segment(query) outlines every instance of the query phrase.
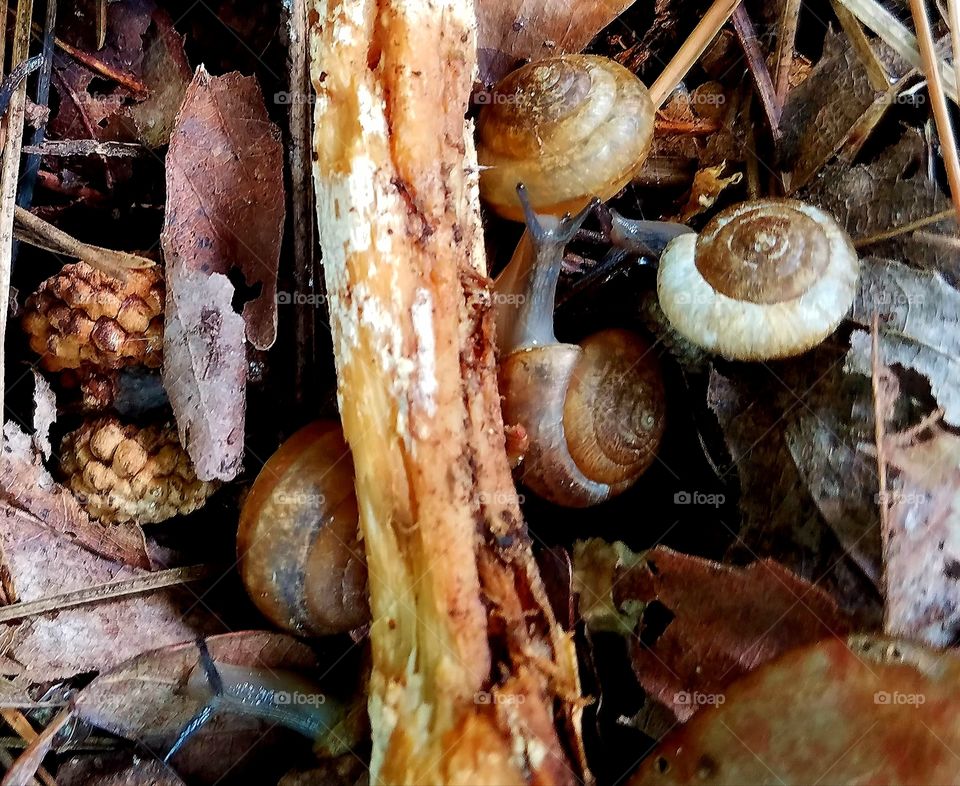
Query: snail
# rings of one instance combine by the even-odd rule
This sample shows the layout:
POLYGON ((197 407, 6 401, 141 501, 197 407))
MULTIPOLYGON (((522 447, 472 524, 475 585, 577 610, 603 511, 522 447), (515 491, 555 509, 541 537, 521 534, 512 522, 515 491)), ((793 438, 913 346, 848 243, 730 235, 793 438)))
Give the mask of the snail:
POLYGON ((819 344, 837 328, 854 301, 860 264, 851 240, 833 217, 816 207, 791 199, 762 199, 739 204, 718 213, 698 236, 685 234, 670 241, 660 259, 657 286, 660 305, 674 330, 694 344, 731 359, 763 360, 795 356, 819 344))
POLYGON ((238 532, 238 551, 241 577, 250 597, 266 617, 283 629, 300 634, 323 635, 348 631, 367 623, 369 616, 366 591, 366 563, 358 527, 359 516, 355 494, 353 465, 340 426, 332 421, 317 421, 297 431, 267 461, 253 485, 243 505, 238 532))
POLYGON ((511 262, 496 281, 494 301, 501 357, 500 380, 505 424, 522 426, 528 438, 527 452, 518 470, 523 483, 542 498, 567 507, 584 507, 602 502, 630 488, 653 461, 665 427, 665 395, 658 361, 646 340, 624 329, 607 329, 588 337, 578 345, 559 342, 554 335, 553 316, 556 287, 565 246, 597 203, 593 201, 574 218, 536 215, 522 185, 517 190, 528 228, 511 262))
POLYGON ((487 205, 508 219, 523 220, 523 212, 516 195, 516 183, 523 182, 528 191, 530 201, 538 215, 561 215, 581 209, 595 197, 605 201, 623 189, 641 167, 652 145, 656 109, 644 84, 630 71, 609 58, 589 55, 563 55, 530 63, 509 74, 492 90, 491 99, 479 113, 477 150, 480 167, 480 193, 487 205))

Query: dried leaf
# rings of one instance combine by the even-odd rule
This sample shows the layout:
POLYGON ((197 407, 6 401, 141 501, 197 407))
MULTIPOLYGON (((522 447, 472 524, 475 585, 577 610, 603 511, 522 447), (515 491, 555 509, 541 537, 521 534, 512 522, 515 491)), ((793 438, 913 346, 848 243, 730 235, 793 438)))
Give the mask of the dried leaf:
MULTIPOLYGON (((70 492, 53 479, 43 465, 31 439, 14 423, 8 422, 4 429, 3 455, 0 464, 0 499, 9 516, 28 518, 38 527, 46 528, 53 534, 102 557, 134 567, 149 569, 151 565, 147 552, 142 530, 134 524, 124 525, 108 525, 91 519, 70 492)), ((9 517, 2 526, 11 526, 9 517)), ((19 588, 19 576, 14 576, 15 581, 19 588)))
POLYGON ((854 153, 894 102, 898 87, 876 90, 862 62, 844 35, 831 30, 827 33, 822 57, 804 82, 790 91, 781 119, 784 136, 781 149, 785 164, 790 170, 789 185, 791 192, 801 188, 843 147, 852 145, 854 153))
POLYGON ((71 758, 57 768, 57 786, 128 786, 186 786, 185 782, 178 776, 171 766, 157 760, 149 760, 123 753, 110 755, 82 755, 71 758))
POLYGON ((683 784, 857 783, 931 784, 955 782, 958 765, 954 751, 960 749, 960 728, 955 719, 960 696, 960 660, 955 653, 930 650, 903 642, 855 637, 849 643, 837 638, 795 650, 729 686, 722 705, 697 713, 691 721, 665 738, 628 782, 628 786, 683 784))
MULTIPOLYGON (((821 207, 836 216, 855 240, 873 237, 951 209, 950 201, 927 175, 926 145, 919 130, 909 129, 899 141, 874 161, 850 166, 848 162, 836 162, 825 167, 799 197, 821 207)), ((921 269, 938 270, 953 284, 960 282, 960 251, 949 243, 931 242, 937 238, 947 241, 957 238, 957 227, 954 217, 948 217, 924 227, 924 232, 909 232, 869 245, 870 254, 899 260, 921 269)))
MULTIPOLYGON (((863 261, 857 294, 850 319, 859 325, 869 327, 875 313, 879 318, 880 362, 888 366, 897 365, 917 371, 929 380, 932 392, 944 411, 944 420, 951 425, 960 425, 960 292, 948 285, 941 275, 935 272, 918 271, 894 261, 873 259, 863 261)), ((855 331, 851 336, 851 348, 846 359, 845 371, 871 376, 871 339, 868 331, 855 331)))
POLYGON ((508 73, 520 60, 535 59, 567 52, 580 52, 606 25, 615 20, 634 0, 604 0, 580 5, 572 14, 570 4, 564 0, 487 0, 477 5, 478 23, 478 55, 480 78, 483 83, 492 84, 508 73))
POLYGON ((696 173, 688 200, 675 220, 681 223, 686 223, 702 213, 712 207, 725 189, 730 186, 739 184, 743 179, 743 173, 735 172, 726 177, 721 176, 726 167, 725 162, 717 166, 703 168, 696 173))
POLYGON ((728 378, 713 370, 709 381, 708 405, 716 413, 740 481, 743 522, 732 554, 738 562, 765 557, 774 557, 798 575, 827 589, 847 612, 857 613, 860 626, 879 625, 880 600, 867 578, 845 554, 831 528, 822 519, 793 460, 785 435, 795 420, 831 400, 843 378, 841 371, 842 355, 829 345, 798 359, 773 365, 744 367, 728 378))
POLYGON ((643 562, 643 557, 635 554, 621 542, 608 543, 600 539, 592 539, 578 542, 574 546, 574 590, 578 597, 578 609, 580 617, 591 630, 612 632, 627 636, 633 633, 642 614, 645 603, 629 599, 619 605, 614 598, 614 587, 623 571, 643 562))
MULTIPOLYGON (((642 608, 656 602, 657 630, 648 629, 646 615, 636 635, 630 636, 629 645, 633 670, 644 689, 672 711, 678 720, 685 721, 702 707, 723 702, 724 687, 743 674, 793 648, 825 638, 847 634, 848 621, 828 595, 771 560, 756 561, 745 568, 732 567, 658 547, 639 556, 628 553, 605 590, 612 595, 611 611, 629 604, 642 608)), ((600 541, 589 541, 586 553, 578 549, 578 563, 592 551, 611 548, 600 541)))
POLYGON ((201 480, 231 480, 241 468, 244 442, 246 361, 243 319, 232 310, 233 287, 226 276, 178 267, 167 274, 167 302, 165 314, 163 381, 176 417, 181 442, 189 453, 201 480))
POLYGON ((160 148, 169 142, 177 113, 181 106, 188 86, 193 75, 184 50, 184 39, 174 30, 172 18, 165 10, 155 8, 151 16, 152 24, 144 38, 143 47, 142 78, 151 91, 146 99, 125 108, 124 114, 133 124, 136 130, 136 137, 149 148, 160 148))
MULTIPOLYGON (((4 626, 3 652, 6 662, 0 666, 0 671, 34 682, 61 679, 80 673, 106 669, 151 647, 195 638, 196 634, 218 632, 220 625, 195 599, 194 595, 182 590, 170 589, 61 610, 55 614, 36 616, 4 626)), ((9 564, 21 602, 33 601, 143 574, 140 570, 120 565, 77 547, 75 542, 17 510, 5 506, 0 509, 0 544, 9 564)))
POLYGON ((167 159, 167 202, 162 242, 167 265, 168 282, 186 269, 226 275, 232 269, 240 270, 248 287, 259 287, 259 293, 243 307, 247 338, 257 349, 268 349, 276 339, 277 317, 276 279, 284 222, 283 149, 278 128, 270 121, 257 80, 234 73, 212 78, 202 66, 190 84, 172 134, 167 159))
POLYGON ((884 456, 898 477, 891 479, 887 495, 889 539, 885 545, 886 575, 886 629, 889 634, 923 640, 934 646, 949 646, 960 633, 960 481, 960 437, 936 424, 924 437, 906 439, 898 434, 886 434, 884 441, 884 456))

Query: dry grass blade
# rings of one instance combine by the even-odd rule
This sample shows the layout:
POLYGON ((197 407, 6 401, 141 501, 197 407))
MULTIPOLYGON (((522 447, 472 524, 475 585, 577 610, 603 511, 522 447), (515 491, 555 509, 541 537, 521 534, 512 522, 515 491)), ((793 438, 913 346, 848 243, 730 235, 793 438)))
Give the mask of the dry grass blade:
POLYGON ((924 0, 910 0, 910 5, 917 33, 919 46, 923 62, 923 70, 927 78, 933 113, 941 144, 942 153, 954 206, 960 220, 960 159, 958 155, 957 144, 950 117, 937 57, 931 26, 924 0))
POLYGON ((655 106, 660 107, 673 90, 679 85, 691 67, 695 64, 712 40, 728 21, 740 3, 740 0, 715 0, 677 53, 650 88, 650 94, 655 106))
POLYGON ((781 108, 780 103, 776 95, 776 91, 757 37, 755 28, 745 6, 741 5, 735 11, 733 15, 734 28, 745 54, 754 85, 773 137, 777 141, 781 136, 780 128, 781 108))
POLYGON ((793 63, 794 46, 802 0, 785 0, 781 14, 775 58, 775 92, 778 102, 782 106, 789 90, 789 78, 793 63))
POLYGON ((80 241, 24 209, 17 207, 15 211, 15 223, 14 232, 18 239, 31 245, 56 253, 80 259, 97 269, 122 279, 125 270, 142 269, 154 266, 155 262, 145 257, 125 252, 117 251, 87 244, 80 241))
MULTIPOLYGON (((837 0, 837 2, 851 12, 860 22, 877 35, 902 58, 915 68, 925 70, 923 59, 920 54, 917 40, 914 34, 881 5, 874 0, 837 0)), ((957 104, 958 100, 957 84, 952 67, 949 70, 943 60, 936 58, 936 65, 945 94, 957 104)))
POLYGON ((159 571, 128 579, 106 583, 64 594, 0 608, 0 624, 88 604, 157 590, 203 579, 210 575, 211 569, 207 566, 194 566, 159 571))
MULTIPOLYGON (((0 413, 3 413, 4 394, 3 385, 5 366, 5 344, 14 233, 14 218, 20 169, 20 163, 26 104, 26 83, 21 83, 13 93, 6 118, 2 173, 0 173, 0 413)), ((11 55, 13 63, 18 64, 27 60, 29 56, 31 21, 33 10, 32 0, 18 0, 11 55)))
POLYGON ((950 34, 953 62, 953 69, 955 83, 960 86, 960 12, 957 0, 947 0, 947 15, 950 34))
POLYGON ((854 245, 858 250, 883 241, 900 236, 939 222, 955 215, 955 211, 951 209, 938 212, 926 217, 904 224, 897 226, 885 231, 862 237, 854 238, 854 245))

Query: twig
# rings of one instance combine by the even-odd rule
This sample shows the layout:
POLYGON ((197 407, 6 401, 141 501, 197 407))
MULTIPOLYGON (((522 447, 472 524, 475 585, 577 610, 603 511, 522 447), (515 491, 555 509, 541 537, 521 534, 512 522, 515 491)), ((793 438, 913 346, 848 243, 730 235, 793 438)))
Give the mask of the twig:
POLYGON ((890 82, 886 68, 877 55, 860 22, 839 0, 831 0, 833 9, 842 28, 864 68, 871 86, 877 92, 889 90, 890 82))
MULTIPOLYGON (((312 179, 312 105, 306 101, 295 100, 290 102, 289 113, 292 223, 293 232, 294 282, 298 292, 311 293, 322 284, 316 260, 315 207, 312 179)), ((295 329, 297 361, 294 371, 294 391, 297 407, 310 406, 316 399, 314 366, 317 352, 316 333, 317 309, 301 308, 296 310, 295 329)), ((309 31, 308 14, 311 3, 306 0, 293 0, 289 20, 289 89, 307 95, 312 93, 309 68, 309 31)))
POLYGON ((957 0, 947 0, 947 5, 948 25, 950 33, 955 83, 960 87, 960 10, 958 6, 957 0))
MULTIPOLYGON (((924 66, 915 35, 881 5, 873 0, 836 0, 845 7, 863 24, 877 35, 903 59, 915 68, 923 70, 924 66)), ((952 68, 948 68, 942 59, 937 58, 937 70, 941 77, 943 89, 947 96, 957 104, 958 100, 957 86, 952 68)))
POLYGON ((899 236, 944 220, 955 215, 954 209, 949 209, 931 215, 878 233, 854 239, 854 245, 859 250, 865 247, 899 236))
POLYGON ((774 90, 778 105, 782 108, 786 100, 789 89, 789 80, 792 67, 796 34, 802 0, 785 0, 780 20, 775 57, 775 79, 774 90))
POLYGON ((735 9, 732 18, 735 31, 745 54, 749 71, 769 125, 774 142, 781 138, 780 125, 781 110, 763 52, 761 51, 753 23, 745 6, 741 5, 735 9))
MULTIPOLYGON (((28 745, 36 741, 39 736, 30 723, 20 710, 13 708, 0 708, 0 715, 10 728, 14 730, 24 742, 28 745)), ((37 778, 45 786, 56 786, 55 780, 45 768, 39 767, 36 773, 37 778)))
POLYGON ((5 79, 0 87, 0 115, 5 114, 8 108, 13 94, 27 76, 39 69, 43 62, 43 57, 39 55, 22 62, 14 68, 10 75, 5 79))
POLYGON ((952 199, 960 221, 960 159, 942 81, 930 22, 924 0, 910 0, 910 5, 917 33, 920 50, 923 61, 923 70, 927 78, 933 113, 941 144, 941 148, 952 199))
POLYGON ((96 9, 97 41, 97 51, 102 50, 106 42, 107 24, 107 0, 98 0, 96 9))
POLYGON ((211 575, 212 569, 205 565, 159 571, 136 577, 97 585, 72 592, 0 608, 0 624, 85 605, 137 594, 141 594, 203 579, 211 575))
POLYGON ((130 158, 139 157, 146 154, 147 150, 144 146, 138 143, 131 143, 104 141, 89 139, 74 139, 72 140, 46 140, 41 144, 24 146, 23 152, 30 155, 67 157, 80 156, 99 156, 123 158, 130 158))
POLYGON ((721 30, 740 3, 740 0, 715 0, 673 58, 650 88, 650 94, 655 106, 660 107, 669 95, 680 83, 690 69, 696 62, 716 35, 721 30))
POLYGON ((889 508, 887 478, 887 466, 885 446, 885 423, 886 413, 881 403, 881 397, 886 401, 886 393, 881 391, 881 361, 879 351, 879 313, 874 311, 871 326, 871 381, 874 405, 874 437, 876 445, 878 468, 878 496, 881 530, 881 538, 883 554, 881 580, 881 586, 886 588, 887 572, 887 550, 889 546, 889 508))
POLYGON ((108 274, 121 277, 125 270, 146 268, 154 266, 155 262, 147 258, 130 253, 108 249, 84 243, 26 210, 17 207, 15 211, 15 231, 18 239, 42 249, 80 259, 94 267, 108 274))
MULTIPOLYGON (((3 163, 0 175, 0 421, 4 416, 5 341, 9 298, 15 212, 26 104, 26 86, 22 81, 13 94, 6 117, 6 137, 3 148, 3 163)), ((33 7, 32 0, 18 0, 11 53, 12 62, 21 63, 29 57, 31 22, 33 7)))

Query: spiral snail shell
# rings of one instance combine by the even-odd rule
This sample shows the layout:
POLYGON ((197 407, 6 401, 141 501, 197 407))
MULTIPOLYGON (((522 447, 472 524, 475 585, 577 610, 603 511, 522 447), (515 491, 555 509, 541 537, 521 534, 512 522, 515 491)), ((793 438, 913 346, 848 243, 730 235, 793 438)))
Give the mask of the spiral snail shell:
POLYGON ((319 420, 297 431, 270 457, 251 488, 241 512, 237 542, 241 577, 250 597, 265 616, 280 627, 298 634, 323 635, 351 630, 364 624, 369 618, 366 590, 366 561, 358 529, 359 515, 355 494, 353 465, 339 423, 319 420))
POLYGON ((589 55, 565 55, 532 62, 507 75, 493 90, 478 119, 478 158, 481 166, 480 183, 481 196, 489 206, 508 219, 523 220, 523 212, 515 191, 517 183, 525 183, 534 210, 540 215, 558 216, 581 209, 595 196, 604 201, 615 195, 633 178, 649 152, 653 137, 655 109, 645 86, 632 72, 608 58, 589 55))
POLYGON ((658 294, 661 307, 672 326, 684 337, 703 348, 732 359, 759 360, 795 356, 817 345, 835 330, 854 301, 860 262, 850 239, 834 218, 820 209, 796 200, 765 199, 740 203, 716 215, 699 236, 682 235, 669 242, 661 258, 658 274, 658 294))
POLYGON ((659 363, 649 344, 642 337, 621 329, 606 329, 586 338, 578 345, 558 342, 553 333, 553 312, 556 286, 564 248, 592 206, 573 219, 535 216, 524 194, 521 198, 526 211, 527 237, 496 284, 497 294, 514 293, 522 297, 497 298, 497 329, 501 344, 500 383, 505 424, 522 426, 528 437, 527 452, 518 470, 521 481, 541 497, 567 507, 582 507, 602 502, 631 487, 654 460, 665 426, 665 396, 659 363))

